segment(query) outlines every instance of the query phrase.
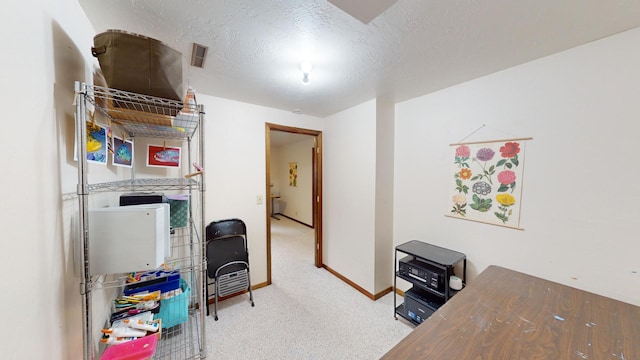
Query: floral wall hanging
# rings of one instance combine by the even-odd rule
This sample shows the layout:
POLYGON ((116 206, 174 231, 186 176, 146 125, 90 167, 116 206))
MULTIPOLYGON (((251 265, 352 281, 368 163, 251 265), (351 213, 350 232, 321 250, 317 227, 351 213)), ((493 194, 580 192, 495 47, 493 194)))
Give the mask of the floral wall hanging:
POLYGON ((452 164, 451 201, 448 216, 463 219, 519 229, 524 165, 525 142, 532 138, 520 138, 522 139, 501 140, 482 142, 450 144, 453 150, 452 157, 452 164))

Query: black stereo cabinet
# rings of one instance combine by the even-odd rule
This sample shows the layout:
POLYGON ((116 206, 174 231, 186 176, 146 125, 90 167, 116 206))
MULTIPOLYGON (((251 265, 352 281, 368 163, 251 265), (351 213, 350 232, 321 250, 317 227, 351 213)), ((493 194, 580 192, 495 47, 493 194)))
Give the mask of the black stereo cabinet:
POLYGON ((459 291, 450 288, 449 283, 450 277, 455 275, 454 268, 462 262, 462 283, 466 285, 466 254, 416 240, 412 240, 396 247, 394 254, 394 319, 399 315, 416 326, 459 291), (398 277, 411 283, 413 287, 405 292, 405 301, 398 306, 396 298, 398 277), (422 314, 411 311, 409 307, 419 310, 422 314), (398 259, 399 252, 402 257, 400 261, 404 264, 399 264, 398 259), (404 268, 399 270, 400 265, 404 268))

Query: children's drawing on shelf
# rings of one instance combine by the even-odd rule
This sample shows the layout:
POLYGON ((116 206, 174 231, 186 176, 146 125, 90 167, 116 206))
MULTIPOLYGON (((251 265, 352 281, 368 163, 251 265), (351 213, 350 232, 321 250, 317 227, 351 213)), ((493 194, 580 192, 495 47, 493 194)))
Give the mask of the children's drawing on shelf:
POLYGON ((106 165, 107 161, 107 138, 108 128, 93 122, 86 122, 86 139, 87 161, 106 165))
POLYGON ((113 148, 114 150, 112 154, 112 164, 116 166, 128 167, 131 168, 133 164, 134 154, 134 148, 133 141, 124 139, 114 135, 113 138, 113 148))
POLYGON ((147 152, 147 166, 154 167, 169 167, 178 168, 180 167, 181 153, 181 148, 177 147, 173 147, 152 145, 148 145, 147 152))

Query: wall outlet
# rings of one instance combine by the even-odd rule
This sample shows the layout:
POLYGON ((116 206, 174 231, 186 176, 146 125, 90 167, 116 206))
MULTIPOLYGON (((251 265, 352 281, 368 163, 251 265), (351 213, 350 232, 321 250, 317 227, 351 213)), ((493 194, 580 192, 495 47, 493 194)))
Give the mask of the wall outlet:
POLYGON ((257 201, 256 199, 257 205, 262 205, 264 200, 262 195, 257 195, 257 201))

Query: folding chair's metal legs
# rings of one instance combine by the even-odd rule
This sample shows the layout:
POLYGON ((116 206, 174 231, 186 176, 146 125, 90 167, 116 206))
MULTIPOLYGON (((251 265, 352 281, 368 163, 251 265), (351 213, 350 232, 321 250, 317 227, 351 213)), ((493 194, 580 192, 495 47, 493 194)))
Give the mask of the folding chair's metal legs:
POLYGON ((253 299, 252 292, 252 288, 250 278, 250 271, 248 267, 247 266, 247 270, 248 288, 250 296, 251 306, 254 307, 255 305, 253 299))
MULTIPOLYGON (((217 321, 218 319, 217 311, 218 299, 218 295, 220 291, 219 286, 219 279, 216 279, 215 283, 214 306, 214 320, 217 321)), ((250 278, 250 271, 248 267, 247 270, 247 274, 248 290, 250 298, 251 306, 253 307, 255 306, 252 293, 252 290, 250 278)), ((208 286, 206 290, 207 294, 207 316, 209 315, 208 290, 208 286)))
POLYGON ((209 302, 208 304, 209 298, 209 293, 208 291, 209 287, 206 280, 205 281, 205 300, 206 312, 206 316, 209 316, 209 302))
POLYGON ((219 279, 216 279, 215 284, 214 306, 214 320, 216 321, 218 320, 217 311, 218 300, 219 288, 219 279))

